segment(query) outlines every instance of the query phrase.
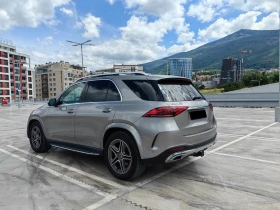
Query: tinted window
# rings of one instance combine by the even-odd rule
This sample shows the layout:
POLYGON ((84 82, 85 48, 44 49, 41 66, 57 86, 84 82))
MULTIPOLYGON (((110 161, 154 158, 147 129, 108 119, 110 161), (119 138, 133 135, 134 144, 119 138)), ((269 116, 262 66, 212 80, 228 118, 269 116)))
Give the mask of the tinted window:
POLYGON ((120 101, 121 99, 120 95, 114 83, 110 81, 109 82, 109 89, 108 89, 106 101, 120 101))
POLYGON ((152 101, 164 101, 163 96, 161 93, 156 81, 148 80, 123 80, 123 81, 137 96, 143 100, 152 101))
POLYGON ((85 83, 81 83, 74 85, 66 90, 61 96, 60 98, 60 102, 63 104, 68 104, 80 102, 80 98, 85 85, 85 83))
POLYGON ((88 82, 88 88, 86 96, 85 102, 97 102, 106 101, 106 97, 109 85, 109 81, 107 80, 102 80, 98 81, 92 81, 88 82))
POLYGON ((172 83, 170 84, 159 84, 160 89, 164 96, 166 102, 167 101, 173 102, 180 101, 190 101, 198 99, 202 99, 204 100, 203 96, 195 89, 193 85, 189 84, 180 84, 172 83))

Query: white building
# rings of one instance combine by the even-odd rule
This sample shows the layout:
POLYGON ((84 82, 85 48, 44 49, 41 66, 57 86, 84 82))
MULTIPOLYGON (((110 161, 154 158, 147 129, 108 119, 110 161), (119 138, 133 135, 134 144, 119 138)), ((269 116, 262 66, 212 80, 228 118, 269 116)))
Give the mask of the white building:
POLYGON ((128 72, 143 72, 143 66, 137 65, 126 65, 122 64, 120 65, 116 65, 114 64, 112 68, 102 69, 100 70, 96 70, 95 72, 92 73, 97 74, 111 73, 128 72))

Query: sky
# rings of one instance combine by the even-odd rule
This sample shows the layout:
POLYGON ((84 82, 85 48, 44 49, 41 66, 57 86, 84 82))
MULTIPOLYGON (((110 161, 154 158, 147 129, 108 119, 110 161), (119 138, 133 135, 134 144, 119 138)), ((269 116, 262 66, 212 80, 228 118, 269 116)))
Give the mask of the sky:
POLYGON ((81 64, 81 57, 80 48, 72 45, 65 40, 80 42, 90 40, 94 46, 84 46, 84 65, 90 71, 110 67, 114 64, 140 64, 162 58, 176 53, 189 51, 209 42, 222 38, 241 29, 264 30, 270 30, 279 29, 279 0, 24 0, 0 0, 0 38, 11 40, 16 47, 18 52, 31 55, 31 66, 48 62, 66 61, 72 64, 81 64))

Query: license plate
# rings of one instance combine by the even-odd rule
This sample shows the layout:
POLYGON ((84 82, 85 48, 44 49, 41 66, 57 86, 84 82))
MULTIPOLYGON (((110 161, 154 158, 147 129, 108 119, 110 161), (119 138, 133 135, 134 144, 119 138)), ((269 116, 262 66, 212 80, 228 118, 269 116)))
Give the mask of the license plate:
POLYGON ((205 110, 201 110, 197 111, 193 111, 189 113, 190 115, 191 120, 201 119, 202 118, 206 118, 207 116, 205 110))

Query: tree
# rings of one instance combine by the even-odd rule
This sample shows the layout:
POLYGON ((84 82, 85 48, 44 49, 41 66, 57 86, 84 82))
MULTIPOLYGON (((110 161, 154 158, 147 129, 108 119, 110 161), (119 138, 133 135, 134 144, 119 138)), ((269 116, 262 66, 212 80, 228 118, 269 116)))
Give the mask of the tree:
POLYGON ((220 84, 220 88, 224 88, 224 92, 227 92, 237 90, 244 88, 243 84, 236 82, 231 82, 233 83, 228 83, 221 85, 220 84))
POLYGON ((269 83, 275 83, 279 82, 279 72, 273 72, 268 75, 268 79, 269 83))

